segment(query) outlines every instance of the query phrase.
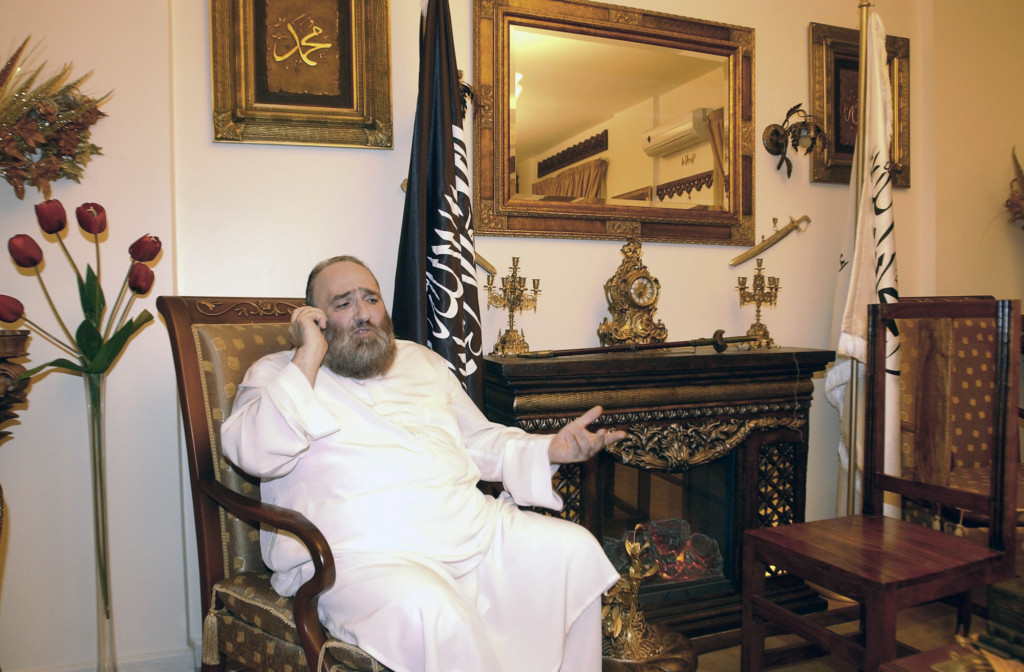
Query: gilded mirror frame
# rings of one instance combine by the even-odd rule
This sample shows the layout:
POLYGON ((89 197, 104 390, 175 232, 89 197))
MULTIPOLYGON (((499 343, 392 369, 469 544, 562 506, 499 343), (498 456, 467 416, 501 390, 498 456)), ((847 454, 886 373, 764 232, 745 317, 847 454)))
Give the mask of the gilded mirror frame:
POLYGON ((754 241, 754 29, 585 0, 474 0, 474 209, 476 234, 490 236, 621 240, 634 237, 651 241, 750 246, 754 241), (510 198, 511 188, 508 171, 497 169, 510 163, 509 65, 511 25, 553 30, 587 36, 664 46, 725 57, 728 76, 728 101, 725 117, 729 132, 726 190, 730 194, 728 210, 682 209, 642 205, 520 200, 510 198))

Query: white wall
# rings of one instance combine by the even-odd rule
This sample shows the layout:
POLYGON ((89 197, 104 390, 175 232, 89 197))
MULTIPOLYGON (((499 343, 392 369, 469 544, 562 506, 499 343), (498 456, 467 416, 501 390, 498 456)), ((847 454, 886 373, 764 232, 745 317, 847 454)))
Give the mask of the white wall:
POLYGON ((1020 223, 1010 224, 1005 204, 1013 174, 1011 150, 1015 146, 1018 159, 1024 160, 1024 89, 1008 75, 1014 61, 1012 44, 1019 43, 1020 30, 1024 23, 1024 2, 1002 3, 999 21, 988 20, 977 12, 956 11, 964 6, 947 0, 936 7, 934 19, 935 59, 935 159, 936 181, 935 201, 937 228, 934 244, 936 263, 936 290, 944 294, 992 294, 1000 298, 1024 298, 1024 262, 1021 255, 1024 236, 1020 223))
MULTIPOLYGON (((48 72, 69 61, 75 75, 95 72, 82 88, 93 96, 115 91, 103 109, 109 116, 94 126, 93 140, 104 152, 89 165, 83 184, 60 180, 52 193, 70 212, 82 202, 98 202, 107 208, 110 232, 101 246, 103 282, 108 301, 113 301, 129 262, 127 247, 143 233, 157 235, 167 247, 155 267, 156 282, 149 298, 136 302, 134 314, 145 308, 155 315, 155 296, 174 291, 173 174, 170 72, 171 68, 170 2, 110 0, 100 3, 0 0, 0 52, 4 58, 29 34, 41 47, 38 58, 49 62, 48 72)), ((75 375, 51 373, 33 380, 28 405, 10 429, 14 436, 0 445, 0 477, 7 505, 0 551, 0 664, 7 671, 50 669, 73 670, 95 665, 95 605, 90 474, 82 381, 75 375)), ((140 332, 110 374, 107 389, 109 522, 117 646, 126 671, 133 660, 148 661, 135 669, 160 670, 177 660, 191 661, 187 633, 182 497, 177 442, 176 399, 166 330, 158 319, 140 332)), ((0 186, 0 231, 4 240, 17 233, 29 233, 42 245, 46 258, 43 277, 69 322, 81 321, 73 275, 55 243, 44 243, 32 207, 43 198, 33 190, 20 202, 4 182, 0 186)), ((35 322, 54 325, 34 277, 17 273, 5 251, 0 262, 0 292, 21 298, 35 322)), ((94 263, 92 247, 73 222, 65 240, 79 264, 94 263)), ((37 365, 60 355, 33 336, 30 362, 37 365)), ((202 48, 204 29, 195 27, 195 48, 202 48)))
MULTIPOLYGON (((112 221, 104 258, 113 283, 120 272, 118 252, 143 233, 152 232, 165 242, 154 291, 142 305, 152 310, 159 293, 301 296, 306 272, 315 261, 338 252, 358 254, 376 269, 385 297, 391 297, 416 94, 419 0, 390 1, 395 148, 387 150, 218 144, 211 141, 208 1, 72 3, 0 0, 0 53, 6 53, 27 34, 45 40, 45 57, 55 64, 73 60, 77 72, 95 70, 88 92, 116 91, 93 137, 104 148, 81 185, 58 183, 54 194, 69 206, 93 200, 106 205, 112 221)), ((1009 149, 1015 141, 1024 155, 1020 100, 1009 93, 1022 10, 994 0, 972 2, 964 46, 941 54, 934 45, 957 39, 964 5, 950 0, 877 2, 889 33, 911 38, 913 188, 895 193, 901 290, 905 294, 979 292, 1021 297, 1020 227, 1007 227, 1001 207, 1010 178, 1009 149), (972 226, 991 231, 1012 228, 987 255, 942 256, 941 241, 972 226), (938 90, 950 84, 945 70, 961 70, 959 108, 983 115, 969 134, 937 110, 938 90), (992 174, 960 169, 966 158, 946 159, 944 143, 963 143, 992 174)), ((70 375, 52 374, 35 381, 12 439, 0 444, 0 478, 8 503, 0 552, 0 664, 6 672, 89 669, 94 652, 91 519, 82 383, 70 375)), ((165 327, 157 320, 135 339, 109 381, 111 533, 118 648, 123 670, 188 670, 200 623, 189 505, 183 498, 173 375, 165 327)), ((839 235, 846 221, 847 188, 809 182, 809 158, 796 156, 789 180, 756 145, 757 237, 771 234, 772 218, 811 217, 808 231, 792 235, 764 255, 766 270, 782 279, 779 305, 762 316, 778 344, 828 348, 839 235)), ((480 237, 477 249, 502 271, 518 255, 523 275, 543 280, 538 312, 517 320, 536 349, 591 346, 606 310, 601 286, 619 264, 621 243, 480 237)), ((756 135, 798 101, 808 107, 807 22, 857 27, 856 1, 823 3, 818 0, 622 0, 618 3, 756 28, 756 135)), ((751 274, 753 265, 728 266, 740 247, 645 244, 644 260, 663 285, 659 314, 673 340, 744 331, 753 320, 753 307, 739 308, 735 278, 751 274)), ((836 474, 837 416, 818 393, 812 411, 808 517, 832 516, 836 474)), ((36 231, 32 205, 42 199, 33 193, 20 202, 0 183, 0 228, 5 236, 36 231)), ((471 0, 450 0, 461 68, 472 70, 471 0)), ((33 280, 0 261, 0 292, 21 297, 38 318, 40 299, 33 280)), ((59 259, 50 249, 45 277, 65 304, 73 299, 59 259)), ((484 344, 492 345, 507 316, 493 309, 484 314, 484 344)), ((31 363, 53 358, 47 346, 33 339, 31 363)), ((68 236, 78 254, 88 249, 77 230, 68 236)))

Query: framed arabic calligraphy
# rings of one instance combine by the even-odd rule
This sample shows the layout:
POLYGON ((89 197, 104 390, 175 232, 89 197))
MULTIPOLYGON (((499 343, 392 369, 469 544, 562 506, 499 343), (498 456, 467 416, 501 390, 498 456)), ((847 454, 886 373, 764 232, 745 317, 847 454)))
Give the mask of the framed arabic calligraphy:
POLYGON ((214 141, 304 145, 350 146, 389 149, 393 148, 388 0, 211 0, 213 107, 214 141))
MULTIPOLYGON (((849 184, 857 127, 859 52, 859 30, 814 23, 810 23, 810 57, 811 115, 822 122, 826 135, 826 142, 818 145, 812 153, 811 181, 849 184)), ((910 187, 910 99, 909 82, 910 52, 909 39, 888 35, 886 39, 887 62, 892 93, 894 130, 889 163, 894 187, 910 187)))

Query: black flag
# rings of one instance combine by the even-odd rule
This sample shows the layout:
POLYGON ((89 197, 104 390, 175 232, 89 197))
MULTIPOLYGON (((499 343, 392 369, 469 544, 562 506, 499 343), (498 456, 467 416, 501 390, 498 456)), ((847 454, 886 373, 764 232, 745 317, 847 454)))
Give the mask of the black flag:
POLYGON ((463 130, 463 101, 451 29, 451 19, 447 0, 429 0, 421 35, 419 89, 392 310, 397 337, 421 343, 443 356, 478 406, 482 406, 482 343, 469 184, 469 166, 463 130))

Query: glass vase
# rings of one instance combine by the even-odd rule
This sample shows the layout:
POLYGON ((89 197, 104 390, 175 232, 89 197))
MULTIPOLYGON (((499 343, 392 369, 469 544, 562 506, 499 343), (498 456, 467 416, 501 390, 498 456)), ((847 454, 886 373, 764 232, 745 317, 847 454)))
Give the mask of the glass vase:
POLYGON ((87 374, 82 375, 85 383, 87 419, 88 423, 93 497, 93 511, 97 601, 97 672, 115 672, 117 668, 114 641, 114 627, 111 598, 106 486, 105 442, 105 414, 104 410, 106 374, 87 374))

